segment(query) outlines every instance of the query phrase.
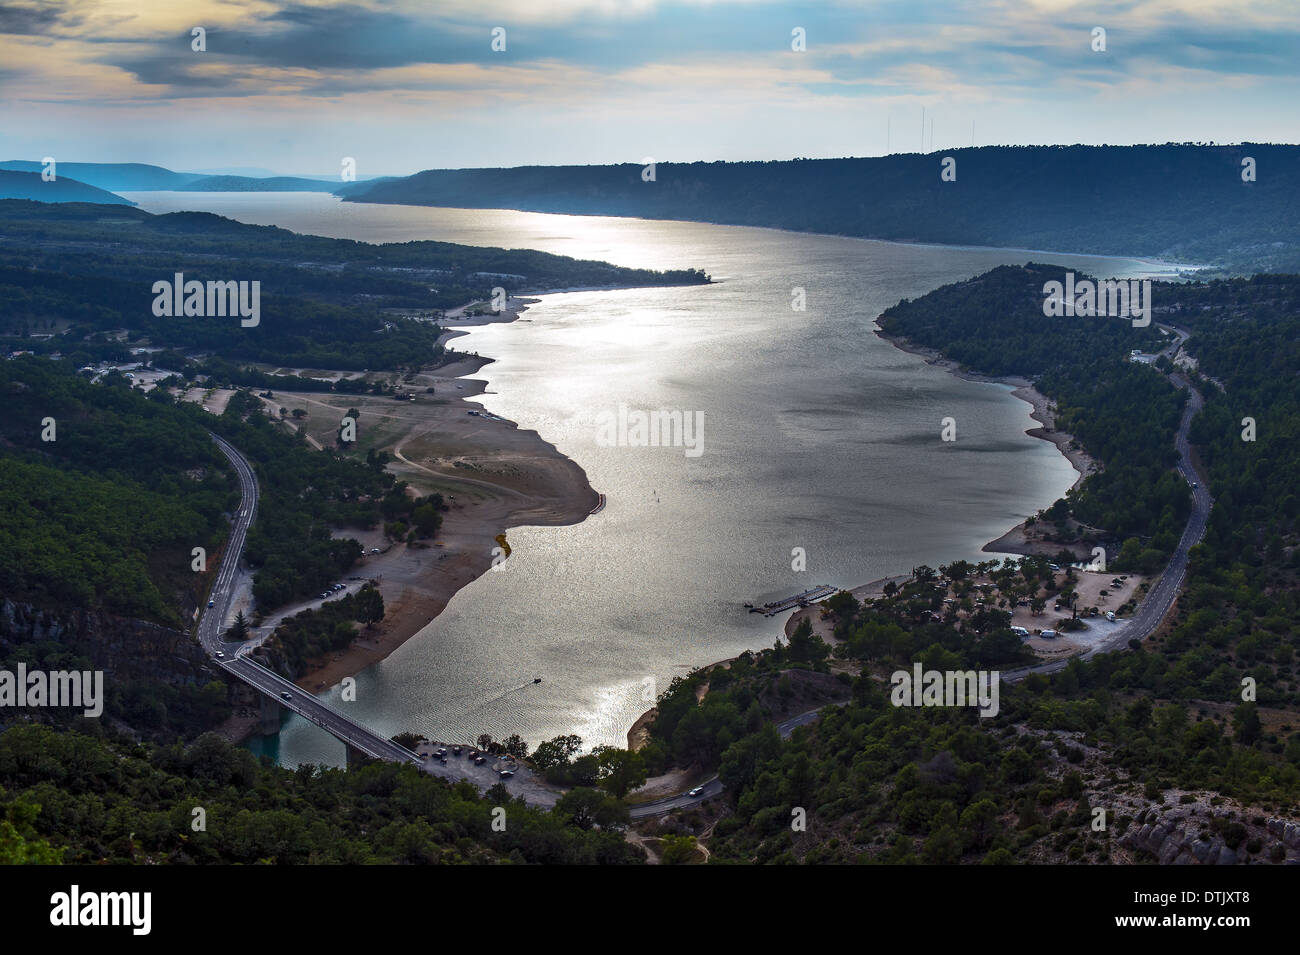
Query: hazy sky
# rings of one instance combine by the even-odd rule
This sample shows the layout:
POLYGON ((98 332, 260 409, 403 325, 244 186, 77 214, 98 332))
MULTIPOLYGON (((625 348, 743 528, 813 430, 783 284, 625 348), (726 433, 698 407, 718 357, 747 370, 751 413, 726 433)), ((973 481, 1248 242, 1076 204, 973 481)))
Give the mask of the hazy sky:
POLYGON ((227 0, 0 0, 0 158, 151 162, 177 169, 257 166, 288 173, 337 175, 342 156, 356 157, 359 177, 446 167, 879 155, 920 149, 923 107, 936 149, 965 145, 975 144, 1300 141, 1300 0, 900 0, 800 3, 747 0, 469 0, 298 2, 227 0), (206 29, 206 52, 192 50, 193 27, 206 29), (1106 52, 1094 52, 1093 28, 1105 28, 1106 52), (505 50, 493 51, 493 29, 504 28, 505 50), (807 50, 792 50, 794 29, 802 28, 807 50))

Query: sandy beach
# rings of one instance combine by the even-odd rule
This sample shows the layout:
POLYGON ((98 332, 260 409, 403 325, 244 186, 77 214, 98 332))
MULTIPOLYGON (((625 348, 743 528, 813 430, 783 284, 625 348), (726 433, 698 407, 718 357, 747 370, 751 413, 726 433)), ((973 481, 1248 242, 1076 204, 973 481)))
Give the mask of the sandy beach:
MULTIPOLYGON (((367 553, 350 575, 376 580, 385 603, 386 617, 371 630, 363 630, 347 649, 317 661, 297 682, 305 689, 323 690, 383 659, 437 617, 457 591, 491 568, 495 553, 509 553, 496 540, 515 526, 565 526, 585 520, 600 499, 583 470, 533 431, 519 429, 515 423, 485 414, 474 398, 483 393, 487 382, 471 377, 491 359, 458 354, 446 364, 401 380, 401 387, 415 398, 401 401, 386 396, 277 392, 272 403, 292 413, 298 408, 308 412, 301 425, 312 443, 333 444, 338 422, 350 407, 358 410, 357 451, 362 454, 372 448, 394 455, 388 469, 420 495, 439 492, 449 506, 435 540, 410 544, 387 541, 381 530, 342 529, 336 536, 356 538, 367 553)), ((444 342, 463 334, 457 327, 513 320, 535 300, 514 298, 500 315, 466 316, 464 308, 448 313, 444 342)))

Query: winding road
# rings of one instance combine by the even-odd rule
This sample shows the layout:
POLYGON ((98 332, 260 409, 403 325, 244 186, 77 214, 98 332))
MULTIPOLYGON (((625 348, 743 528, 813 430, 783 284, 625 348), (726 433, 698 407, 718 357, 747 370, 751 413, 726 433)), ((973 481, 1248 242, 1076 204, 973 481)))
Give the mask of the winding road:
MULTIPOLYGON (((1035 673, 1052 673, 1065 669, 1073 659, 1086 659, 1127 646, 1131 640, 1144 640, 1158 628, 1173 607, 1186 576, 1190 548, 1203 540, 1213 502, 1206 480, 1193 463, 1188 436, 1191 422, 1204 406, 1203 397, 1181 372, 1173 372, 1167 376, 1176 388, 1189 390, 1189 398, 1183 412, 1174 443, 1179 457, 1178 471, 1192 487, 1192 510, 1181 538, 1167 566, 1143 600, 1136 613, 1110 636, 1082 654, 1048 663, 1001 672, 1001 681, 1015 682, 1035 673)), ((1175 341, 1159 354, 1172 359, 1188 336, 1184 330, 1161 325, 1175 334, 1175 341)))

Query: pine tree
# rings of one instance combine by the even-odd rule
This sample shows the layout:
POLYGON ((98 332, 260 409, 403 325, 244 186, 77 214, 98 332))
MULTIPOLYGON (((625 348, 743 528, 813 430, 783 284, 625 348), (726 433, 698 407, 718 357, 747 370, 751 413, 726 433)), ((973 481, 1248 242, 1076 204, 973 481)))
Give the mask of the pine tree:
POLYGON ((249 627, 242 611, 238 612, 234 622, 227 632, 228 639, 232 642, 241 642, 246 641, 249 637, 249 627))

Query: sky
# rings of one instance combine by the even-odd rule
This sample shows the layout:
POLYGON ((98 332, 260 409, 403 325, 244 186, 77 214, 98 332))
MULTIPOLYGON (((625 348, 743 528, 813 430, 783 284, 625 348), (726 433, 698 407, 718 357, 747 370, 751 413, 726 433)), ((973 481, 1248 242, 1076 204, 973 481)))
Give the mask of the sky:
POLYGON ((1300 0, 864 0, 791 3, 756 0, 309 0, 0 0, 0 160, 54 158, 67 162, 149 162, 179 170, 250 167, 284 174, 338 175, 344 156, 355 160, 357 177, 406 174, 429 168, 843 157, 996 144, 1300 141, 1300 0), (195 27, 204 29, 204 50, 196 50, 195 27))

